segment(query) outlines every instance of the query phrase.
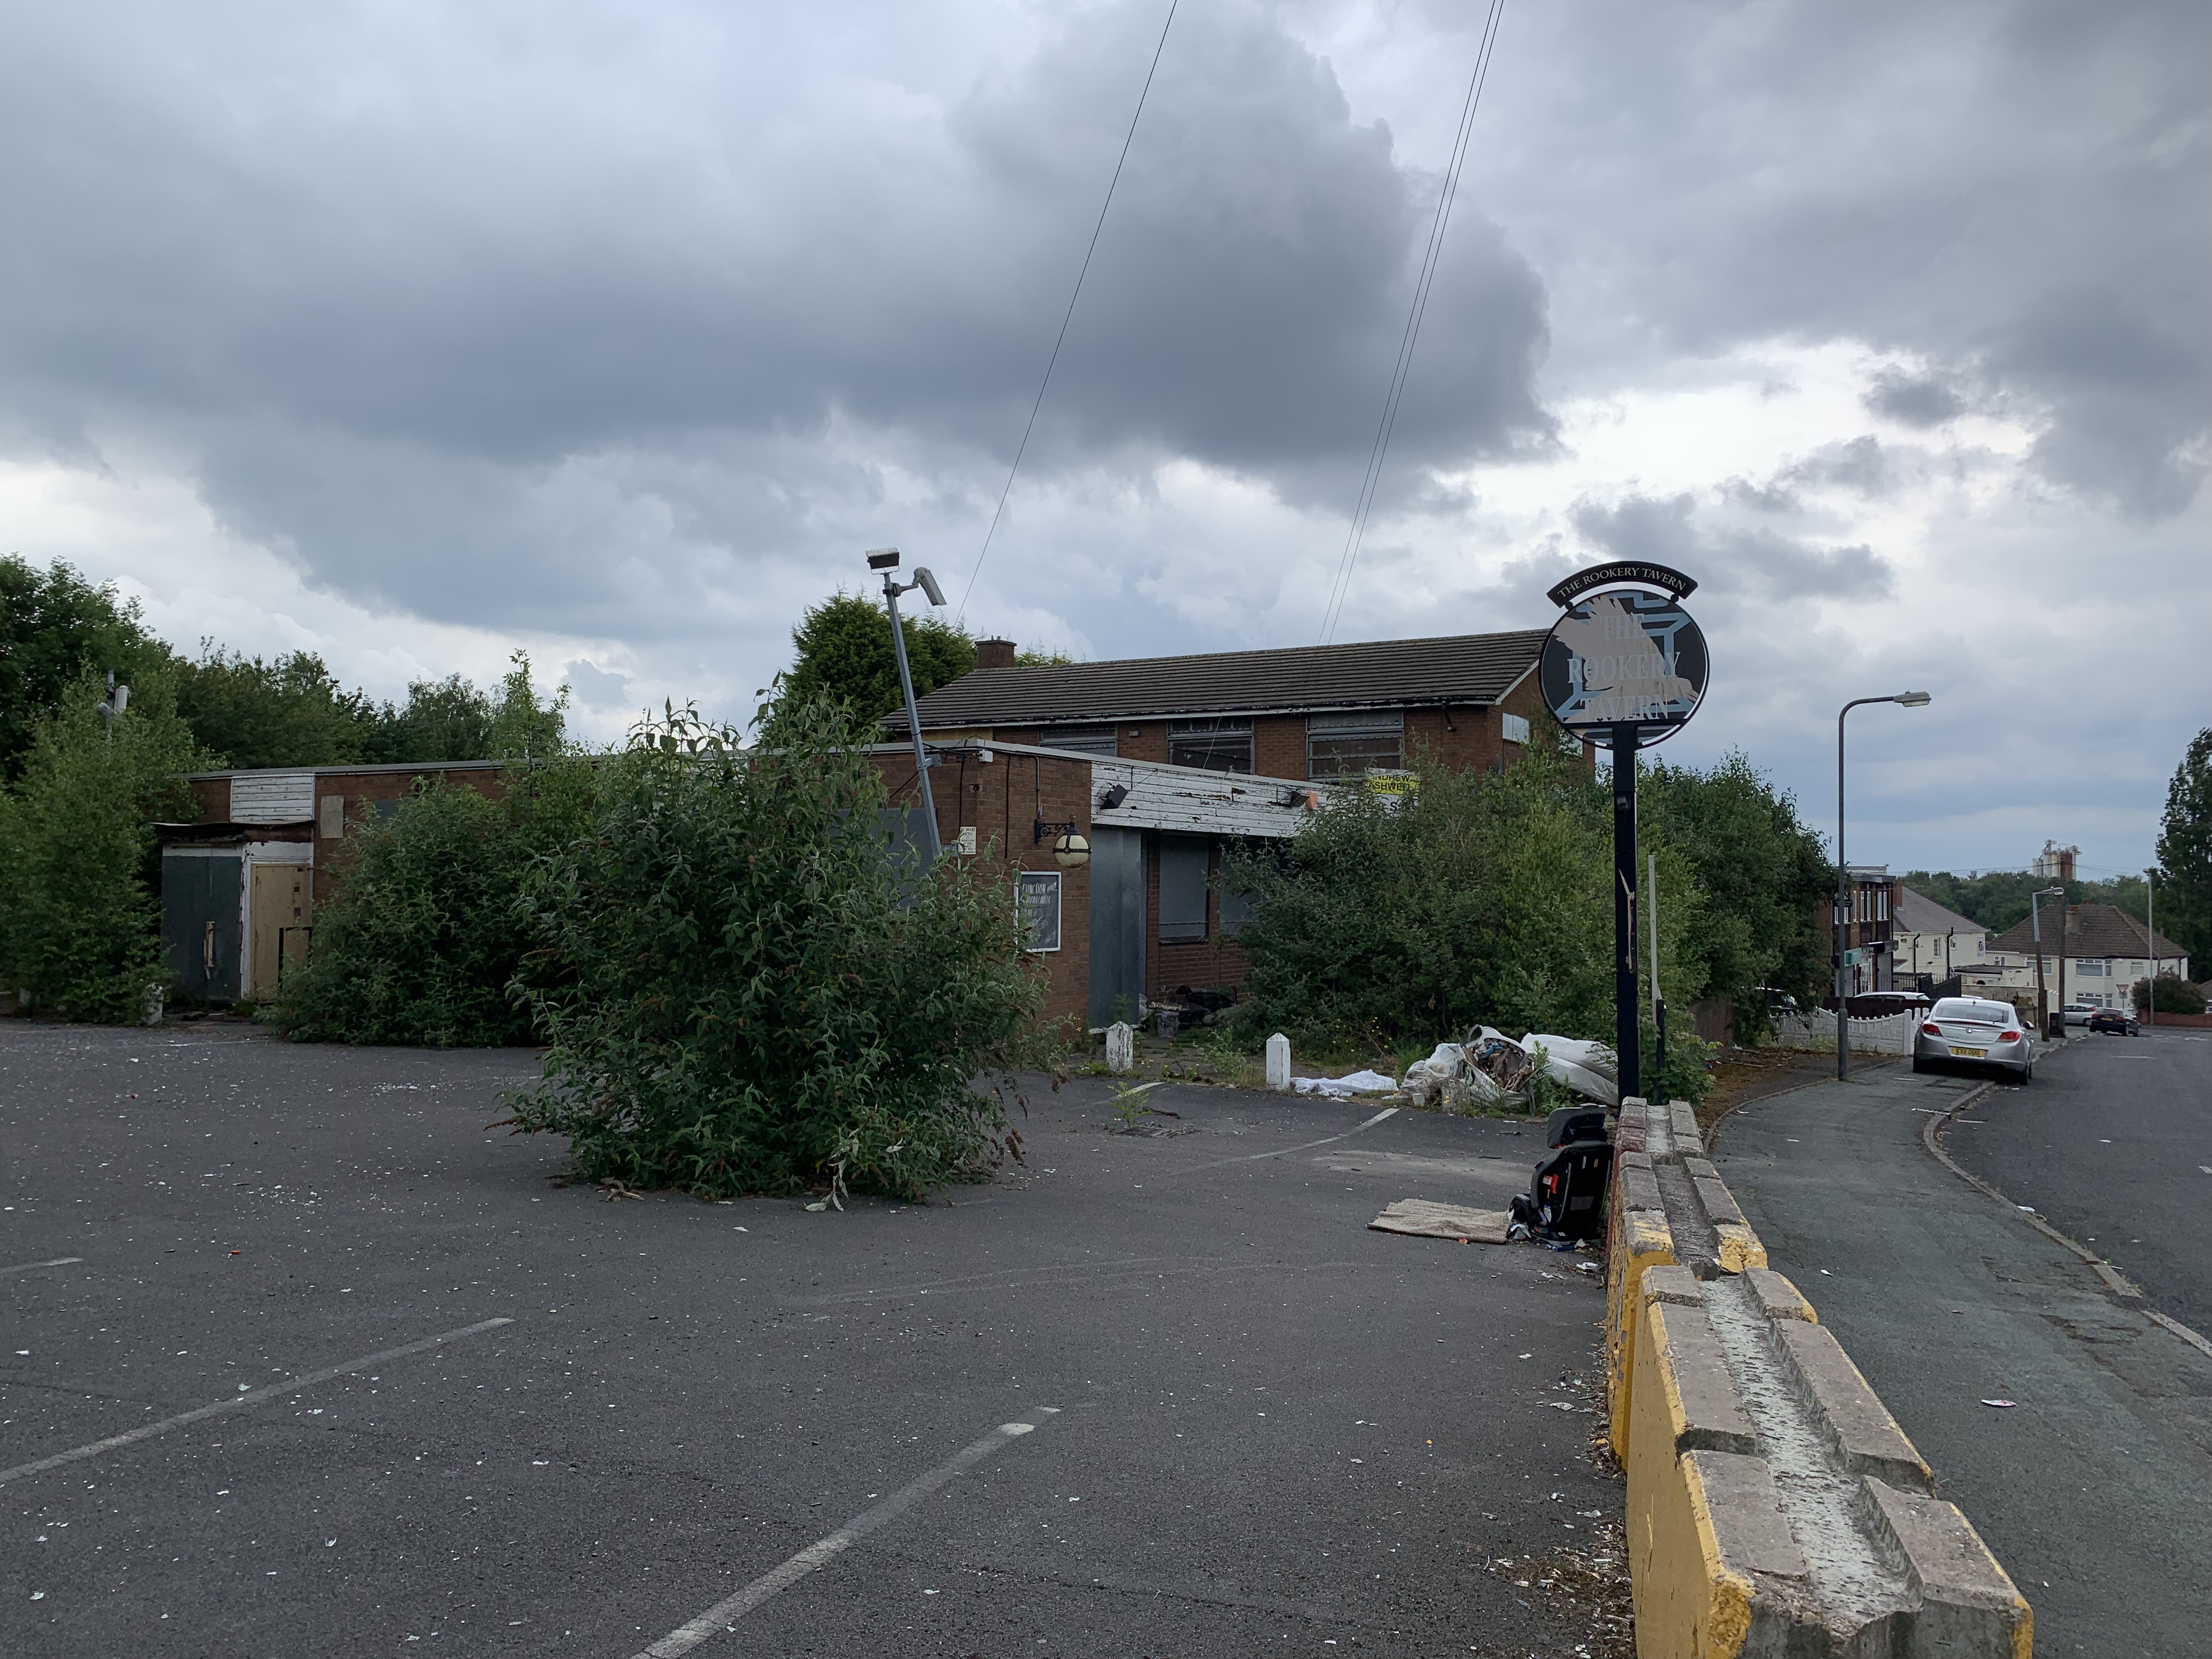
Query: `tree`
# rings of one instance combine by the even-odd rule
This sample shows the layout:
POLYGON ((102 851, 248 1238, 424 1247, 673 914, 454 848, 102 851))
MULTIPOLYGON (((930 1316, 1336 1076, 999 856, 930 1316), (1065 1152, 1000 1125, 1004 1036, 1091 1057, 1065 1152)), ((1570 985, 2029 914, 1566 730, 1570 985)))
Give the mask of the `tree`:
POLYGON ((166 667, 171 656, 167 647, 144 630, 137 602, 118 600, 112 584, 91 585, 64 562, 42 572, 18 556, 0 557, 0 785, 19 775, 40 720, 58 708, 67 690, 88 670, 102 676, 111 669, 135 689, 166 667))
POLYGON ((138 674, 128 710, 109 726, 101 714, 106 675, 88 670, 64 690, 58 707, 35 721, 21 777, 0 798, 0 979, 66 1018, 125 1022, 138 1017, 149 987, 160 981, 153 820, 189 815, 192 802, 181 776, 206 761, 175 710, 173 681, 157 669, 138 674))
MULTIPOLYGON (((786 696, 803 701, 825 696, 850 709, 860 730, 866 732, 902 702, 888 614, 883 605, 869 598, 842 592, 809 610, 793 635, 799 659, 787 682, 786 696)), ((917 697, 963 676, 975 667, 975 646, 964 630, 930 615, 902 618, 909 668, 917 697)))
MULTIPOLYGON (((1708 994, 1728 998, 1735 1006, 1739 1031, 1748 1040, 1763 1024, 1765 1002, 1759 988, 1773 986, 1808 1001, 1817 997, 1828 975, 1832 951, 1827 919, 1835 873, 1816 833, 1800 819, 1792 797, 1778 792, 1741 752, 1731 752, 1709 772, 1653 762, 1639 781, 1639 818, 1647 842, 1656 836, 1681 850, 1705 897, 1691 947, 1708 975, 1708 994)), ((1662 924, 1672 897, 1662 881, 1659 900, 1662 924)))
POLYGON ((319 909, 314 950, 307 963, 283 976, 270 1016, 295 1040, 432 1046, 495 1045, 527 1041, 532 1026, 517 982, 531 983, 533 933, 518 901, 532 860, 554 854, 588 824, 593 769, 586 757, 564 756, 513 766, 501 797, 427 781, 386 819, 355 827, 346 836, 337 890, 319 909))
POLYGON ((359 762, 379 716, 365 693, 344 690, 318 654, 299 650, 270 662, 228 651, 204 640, 201 658, 178 664, 178 705, 200 743, 219 758, 219 765, 241 769, 351 764, 359 762))
POLYGON ((978 1073, 1015 1058, 1042 1001, 1042 983, 1023 948, 1011 884, 961 860, 924 870, 895 866, 882 817, 887 794, 847 708, 823 696, 795 701, 788 693, 760 714, 761 746, 749 755, 683 712, 638 729, 629 749, 599 762, 589 830, 532 869, 524 891, 544 956, 532 1003, 549 1048, 543 1083, 518 1100, 518 1126, 568 1136, 578 1175, 720 1195, 848 1188, 911 1199, 950 1181, 978 1178, 1017 1144, 996 1098, 970 1086, 978 1073))
POLYGON ((2156 904, 2159 931, 2189 950, 2193 969, 2212 961, 2212 726, 2201 730, 2191 742, 2172 777, 2156 848, 2159 873, 2156 904))

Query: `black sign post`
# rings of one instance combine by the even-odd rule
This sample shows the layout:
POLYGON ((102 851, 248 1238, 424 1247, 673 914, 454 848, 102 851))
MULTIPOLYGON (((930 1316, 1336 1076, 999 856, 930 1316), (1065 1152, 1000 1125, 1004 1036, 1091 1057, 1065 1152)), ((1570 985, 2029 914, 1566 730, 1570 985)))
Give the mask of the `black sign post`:
POLYGON ((1637 751, 1669 737, 1693 715, 1707 688, 1709 665, 1704 636, 1680 603, 1697 585, 1692 580, 1664 566, 1637 562, 1596 567, 1569 578, 1551 591, 1565 610, 1541 648, 1538 671, 1540 696, 1562 727, 1588 741, 1603 741, 1611 750, 1613 818, 1616 1018, 1619 1097, 1640 1097, 1640 1015, 1636 957, 1637 825, 1637 751))

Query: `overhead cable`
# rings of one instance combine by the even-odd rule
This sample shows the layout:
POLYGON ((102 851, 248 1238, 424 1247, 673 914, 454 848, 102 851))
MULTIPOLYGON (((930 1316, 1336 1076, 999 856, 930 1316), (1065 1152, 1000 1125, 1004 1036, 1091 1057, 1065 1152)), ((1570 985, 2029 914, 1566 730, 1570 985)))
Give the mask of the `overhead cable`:
POLYGON ((965 609, 1001 519, 1073 314, 1157 71, 1179 0, 1171 1, 1118 158, 1018 449, 955 618, 956 626, 964 619, 965 609))
POLYGON ((1504 0, 1491 0, 1455 140, 1374 441, 1321 627, 1320 643, 1329 643, 1338 626, 1368 526, 1421 325, 1432 286, 1476 112, 1497 37, 1504 0))

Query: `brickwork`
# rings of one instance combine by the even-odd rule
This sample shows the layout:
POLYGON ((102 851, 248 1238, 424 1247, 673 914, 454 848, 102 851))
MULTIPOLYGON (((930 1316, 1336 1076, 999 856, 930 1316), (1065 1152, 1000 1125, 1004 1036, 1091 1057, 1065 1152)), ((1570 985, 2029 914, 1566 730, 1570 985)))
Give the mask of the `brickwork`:
MULTIPOLYGON (((980 856, 988 869, 1060 872, 1061 878, 1060 947, 1057 951, 1035 953, 1033 958, 1048 979, 1045 1019, 1087 1019, 1090 939, 1090 878, 1087 866, 1062 871, 1054 855, 1049 834, 1041 842, 1033 836, 1036 821, 1073 822, 1087 839, 1091 828, 1091 766, 1089 761, 997 753, 992 761, 983 762, 979 744, 945 753, 931 777, 940 840, 949 846, 957 842, 963 825, 976 827, 980 856)), ((918 806, 921 796, 910 754, 884 750, 872 757, 896 805, 918 806)))
POLYGON ((334 894, 343 879, 343 838, 325 836, 325 800, 334 797, 343 801, 342 812, 346 834, 369 819, 375 804, 404 799, 413 793, 418 778, 436 777, 453 787, 471 790, 495 799, 504 798, 506 788, 499 765, 489 763, 481 768, 456 769, 422 775, 397 769, 392 771, 319 773, 316 779, 314 825, 314 895, 319 903, 334 894))

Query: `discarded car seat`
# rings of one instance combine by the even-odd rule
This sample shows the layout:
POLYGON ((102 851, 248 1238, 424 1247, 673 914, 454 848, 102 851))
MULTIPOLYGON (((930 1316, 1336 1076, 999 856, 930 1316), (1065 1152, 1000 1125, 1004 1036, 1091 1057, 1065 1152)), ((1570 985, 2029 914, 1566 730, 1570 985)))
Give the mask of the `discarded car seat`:
POLYGON ((1581 1240, 1599 1237, 1606 1225, 1606 1199, 1613 1152, 1610 1142, 1601 1140, 1572 1141, 1551 1152, 1535 1167, 1528 1198, 1536 1231, 1554 1238, 1581 1240))
POLYGON ((1547 1118, 1547 1146, 1554 1149, 1575 1142, 1608 1139, 1606 1113, 1602 1109, 1584 1106, 1555 1108, 1547 1118))

